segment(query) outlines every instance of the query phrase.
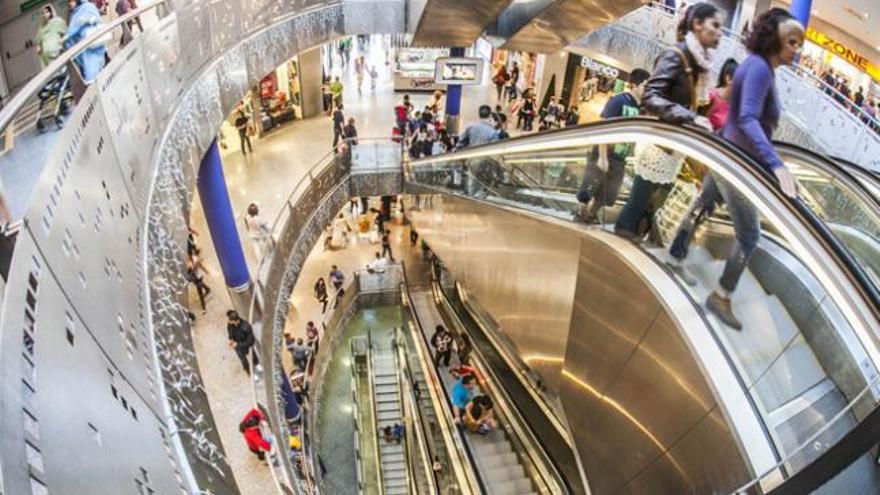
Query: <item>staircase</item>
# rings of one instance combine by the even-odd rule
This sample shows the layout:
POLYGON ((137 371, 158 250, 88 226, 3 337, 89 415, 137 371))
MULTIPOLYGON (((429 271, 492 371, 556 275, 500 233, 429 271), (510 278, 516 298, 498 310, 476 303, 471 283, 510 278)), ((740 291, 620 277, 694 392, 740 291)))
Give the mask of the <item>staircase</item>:
MULTIPOLYGON (((473 434, 463 430, 464 439, 473 455, 477 470, 489 495, 525 495, 537 493, 525 471, 520 458, 513 449, 513 445, 506 432, 503 423, 499 422, 498 428, 486 435, 473 434)), ((413 292, 412 297, 412 304, 422 323, 424 331, 435 328, 437 324, 444 324, 443 320, 437 308, 432 293, 428 292, 413 292)), ((446 369, 441 367, 438 372, 448 394, 456 381, 448 374, 446 369)), ((458 366, 458 357, 454 352, 449 365, 458 366)))
POLYGON ((397 367, 391 349, 374 349, 372 356, 373 393, 376 415, 376 429, 378 436, 377 441, 379 454, 380 474, 383 493, 387 495, 399 495, 408 494, 407 464, 405 444, 406 440, 406 432, 401 443, 394 442, 390 443, 385 440, 383 432, 385 427, 404 423, 402 415, 401 400, 399 393, 399 383, 397 367))

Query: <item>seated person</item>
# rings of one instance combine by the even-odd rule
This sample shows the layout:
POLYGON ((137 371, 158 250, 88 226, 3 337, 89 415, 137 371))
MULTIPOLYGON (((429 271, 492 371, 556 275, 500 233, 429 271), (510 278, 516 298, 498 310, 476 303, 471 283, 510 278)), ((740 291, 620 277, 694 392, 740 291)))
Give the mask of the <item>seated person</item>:
POLYGON ((375 258, 372 262, 367 265, 367 270, 369 273, 378 274, 384 273, 388 264, 387 259, 381 256, 377 251, 375 254, 375 258))
POLYGON ((455 422, 460 424, 463 419, 465 409, 469 404, 475 392, 476 381, 473 375, 465 375, 454 384, 452 391, 452 395, 453 413, 455 417, 455 422))
POLYGON ((494 405, 490 397, 484 395, 480 395, 475 397, 465 408, 464 419, 465 426, 470 432, 484 435, 489 433, 496 425, 493 412, 494 405))

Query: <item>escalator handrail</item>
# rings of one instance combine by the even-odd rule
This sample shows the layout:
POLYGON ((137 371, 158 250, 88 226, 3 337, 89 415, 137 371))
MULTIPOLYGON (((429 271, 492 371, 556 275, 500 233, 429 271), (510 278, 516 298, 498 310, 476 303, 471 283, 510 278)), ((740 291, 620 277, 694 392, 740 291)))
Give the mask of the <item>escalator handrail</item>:
MULTIPOLYGON (((609 119, 570 127, 473 146, 453 153, 414 160, 408 165, 414 170, 421 164, 448 161, 457 157, 464 159, 477 155, 488 155, 497 150, 497 154, 505 154, 513 145, 545 144, 564 137, 576 137, 589 132, 639 126, 686 136, 722 152, 731 157, 740 168, 759 181, 785 206, 787 210, 796 214, 804 225, 812 231, 814 238, 821 241, 852 282, 854 286, 870 304, 869 309, 875 319, 880 320, 880 290, 856 259, 822 220, 802 201, 788 197, 781 190, 775 177, 744 151, 721 137, 690 125, 676 125, 664 122, 654 117, 640 116, 634 117, 609 119)), ((858 184, 852 187, 861 188, 858 184)))
POLYGON ((828 174, 842 176, 847 180, 847 184, 853 187, 866 196, 875 210, 880 210, 880 199, 873 194, 864 186, 863 181, 868 180, 880 183, 880 172, 875 171, 859 166, 848 160, 820 153, 800 145, 786 142, 774 141, 773 145, 787 154, 796 154, 809 161, 811 165, 821 168, 828 174))
MULTIPOLYGON (((475 468, 477 466, 475 455, 464 437, 462 432, 459 428, 455 427, 453 422, 453 436, 458 435, 461 441, 456 443, 456 447, 463 451, 466 457, 470 467, 467 471, 476 481, 481 493, 488 493, 485 483, 479 470, 475 468)), ((430 359, 430 345, 418 312, 414 309, 412 294, 406 273, 406 265, 401 261, 403 276, 402 291, 406 296, 408 302, 407 306, 412 317, 418 327, 418 332, 426 348, 429 352, 428 359, 430 359)), ((451 391, 447 389, 446 385, 439 377, 437 369, 433 365, 433 363, 428 363, 427 368, 434 377, 444 393, 444 403, 447 408, 443 412, 444 416, 450 414, 454 407, 451 401, 451 391)))

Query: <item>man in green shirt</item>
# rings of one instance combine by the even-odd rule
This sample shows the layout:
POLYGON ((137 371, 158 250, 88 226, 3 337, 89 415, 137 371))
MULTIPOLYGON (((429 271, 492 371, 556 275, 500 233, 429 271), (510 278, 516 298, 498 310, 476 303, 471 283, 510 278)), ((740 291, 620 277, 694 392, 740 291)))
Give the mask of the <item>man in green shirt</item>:
POLYGON ((330 90, 333 101, 334 106, 339 106, 342 102, 342 96, 344 87, 340 80, 339 76, 335 76, 334 81, 330 85, 330 90))

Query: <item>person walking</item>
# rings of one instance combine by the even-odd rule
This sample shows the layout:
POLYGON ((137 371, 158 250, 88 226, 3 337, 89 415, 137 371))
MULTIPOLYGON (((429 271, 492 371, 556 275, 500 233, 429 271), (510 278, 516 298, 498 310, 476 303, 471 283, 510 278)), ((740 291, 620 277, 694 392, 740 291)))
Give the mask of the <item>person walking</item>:
MULTIPOLYGON (((69 24, 63 42, 63 48, 68 49, 92 35, 102 27, 103 21, 101 14, 95 4, 87 0, 72 0, 68 3, 73 5, 70 15, 69 24)), ((97 41, 74 58, 80 71, 84 82, 90 83, 96 79, 98 74, 103 68, 106 61, 106 45, 101 41, 97 41)))
POLYGON ((265 461, 266 457, 265 454, 271 451, 271 443, 263 437, 260 427, 260 424, 265 420, 259 409, 254 408, 247 413, 239 425, 239 429, 243 436, 250 451, 256 455, 259 460, 265 461))
POLYGON ((329 274, 329 278, 336 292, 334 307, 335 309, 338 305, 340 300, 341 300, 345 293, 343 286, 344 285, 345 277, 344 272, 337 267, 337 265, 332 265, 331 270, 329 274))
POLYGON ((458 356, 460 365, 468 365, 470 361, 470 357, 473 349, 469 335, 463 332, 459 334, 458 349, 458 356))
MULTIPOLYGON (((237 356, 240 360, 243 368, 247 374, 250 374, 249 356, 256 341, 253 330, 249 322, 241 318, 237 311, 230 309, 227 313, 227 331, 229 347, 235 350, 237 356)), ((257 353, 253 353, 253 362, 256 369, 259 370, 259 360, 257 353)))
POLYGON ((192 255, 187 261, 187 280, 195 286, 202 309, 202 314, 206 314, 206 299, 212 290, 204 283, 204 273, 210 274, 203 264, 201 260, 197 255, 192 255))
POLYGON ((322 314, 326 313, 328 298, 326 283, 323 277, 320 277, 316 282, 314 286, 314 293, 316 298, 318 302, 322 304, 322 314))
POLYGON ((306 341, 307 345, 311 348, 312 356, 317 355, 319 348, 319 331, 313 321, 308 321, 305 329, 306 337, 306 341))
POLYGON ((513 62, 508 83, 507 92, 508 102, 512 102, 516 100, 518 93, 518 85, 520 74, 520 69, 517 62, 513 62))
POLYGON ((384 258, 387 254, 388 259, 393 263, 395 261, 394 259, 390 242, 390 230, 385 230, 382 236, 382 255, 384 258))
POLYGON ((722 32, 722 20, 720 10, 712 4, 705 2, 690 5, 678 27, 678 42, 673 46, 663 51, 657 59, 653 73, 647 83, 642 102, 642 107, 645 112, 672 124, 695 124, 711 131, 711 125, 707 118, 696 113, 698 108, 709 103, 709 84, 708 79, 712 64, 712 55, 720 40, 722 32))
POLYGON ((350 117, 347 122, 347 123, 343 129, 343 134, 349 146, 353 146, 358 144, 358 134, 356 126, 356 122, 354 117, 350 117))
POLYGON ((378 76, 378 72, 375 66, 371 66, 369 73, 370 74, 371 90, 374 94, 375 93, 377 86, 378 76))
POLYGON ((453 337, 442 325, 437 325, 435 331, 430 340, 431 345, 435 348, 434 365, 438 367, 441 360, 444 362, 443 366, 448 367, 450 362, 451 356, 453 337))
POLYGON ((344 139, 345 133, 345 119, 341 102, 336 105, 332 115, 333 131, 333 139, 332 148, 336 151, 340 139, 344 139))
MULTIPOLYGON (((576 220, 588 223, 595 222, 599 208, 612 206, 617 199, 625 174, 625 164, 632 151, 632 144, 616 144, 614 145, 598 145, 593 148, 577 198, 582 205, 579 212, 576 216, 576 220)), ((650 75, 645 69, 637 68, 631 72, 627 90, 609 99, 599 117, 604 120, 615 118, 635 116, 639 114, 639 107, 645 87, 650 75)))
POLYGON ((266 245, 271 233, 271 228, 267 222, 261 218, 259 208, 255 203, 251 203, 248 207, 244 219, 244 224, 252 243, 254 253, 257 259, 261 259, 264 253, 266 245))
POLYGON ((302 338, 300 338, 295 340, 295 342, 291 342, 288 348, 293 360, 294 365, 299 369, 306 372, 310 352, 308 346, 306 346, 302 338))
POLYGON ((496 100, 501 101, 503 94, 504 89, 510 78, 505 65, 501 64, 495 74, 493 78, 493 82, 495 86, 496 90, 496 100))
POLYGON ((55 8, 51 5, 45 5, 42 9, 42 14, 41 25, 37 33, 35 40, 36 49, 42 65, 45 68, 61 54, 63 47, 63 43, 67 29, 67 25, 63 18, 57 15, 55 8))
MULTIPOLYGON (((721 135, 742 149, 775 177, 782 192, 790 198, 796 198, 799 185, 772 145, 773 132, 779 122, 782 110, 775 80, 775 71, 779 66, 793 63, 804 44, 804 28, 786 9, 774 8, 763 14, 755 21, 750 35, 745 44, 750 53, 737 70, 733 82, 730 98, 730 113, 721 135)), ((727 183, 715 177, 718 189, 726 205, 734 227, 736 241, 728 257, 718 286, 707 299, 706 307, 727 325, 737 330, 742 330, 742 324, 733 311, 731 297, 761 237, 760 224, 757 209, 747 198, 727 183)))
POLYGON ((361 96, 362 94, 362 88, 365 76, 366 69, 365 56, 359 56, 355 61, 355 72, 357 85, 358 95, 361 96))
POLYGON ((330 92, 332 100, 333 105, 341 108, 343 99, 344 85, 340 80, 340 76, 335 76, 333 81, 330 85, 330 92))
POLYGON ((248 155, 245 146, 247 146, 247 150, 253 153, 253 149, 250 137, 250 120, 243 108, 241 106, 236 112, 234 123, 239 135, 242 155, 248 155))

